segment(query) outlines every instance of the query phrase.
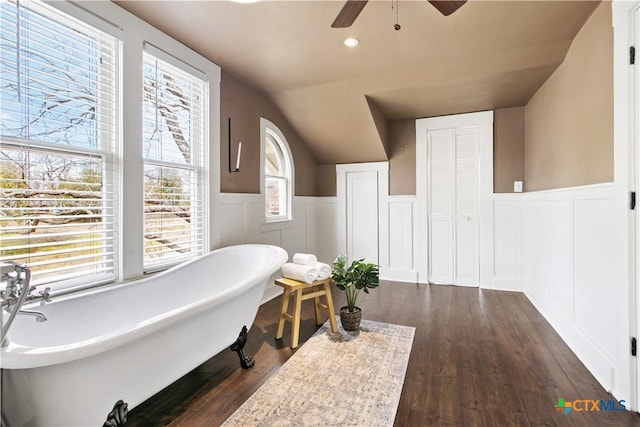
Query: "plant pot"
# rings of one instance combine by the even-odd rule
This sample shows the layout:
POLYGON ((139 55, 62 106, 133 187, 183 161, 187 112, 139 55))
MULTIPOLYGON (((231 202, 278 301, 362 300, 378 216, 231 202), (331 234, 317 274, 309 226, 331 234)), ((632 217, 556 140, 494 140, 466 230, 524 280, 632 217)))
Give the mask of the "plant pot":
POLYGON ((361 309, 359 307, 355 307, 353 312, 350 312, 347 306, 340 308, 340 318, 342 326, 345 331, 354 331, 358 330, 361 321, 362 313, 361 309))

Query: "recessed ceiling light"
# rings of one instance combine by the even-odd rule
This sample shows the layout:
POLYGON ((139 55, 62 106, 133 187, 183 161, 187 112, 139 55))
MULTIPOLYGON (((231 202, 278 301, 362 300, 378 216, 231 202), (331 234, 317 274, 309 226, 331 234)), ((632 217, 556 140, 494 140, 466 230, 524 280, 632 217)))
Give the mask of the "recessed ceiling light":
POLYGON ((359 40, 356 38, 348 38, 344 40, 344 42, 345 46, 352 47, 354 47, 358 45, 359 44, 359 40))

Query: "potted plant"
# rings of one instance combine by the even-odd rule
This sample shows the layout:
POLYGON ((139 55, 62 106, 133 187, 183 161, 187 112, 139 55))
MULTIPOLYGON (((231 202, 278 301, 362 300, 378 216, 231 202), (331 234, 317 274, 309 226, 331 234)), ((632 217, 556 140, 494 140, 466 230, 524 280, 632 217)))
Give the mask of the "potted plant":
POLYGON ((356 301, 360 290, 364 290, 365 293, 369 293, 369 289, 373 289, 377 287, 379 283, 379 276, 378 265, 364 262, 364 259, 355 260, 347 267, 346 255, 339 255, 332 264, 332 279, 338 289, 345 291, 347 302, 347 306, 340 308, 340 318, 344 329, 348 331, 353 331, 358 329, 361 319, 362 312, 360 308, 356 306, 356 301))

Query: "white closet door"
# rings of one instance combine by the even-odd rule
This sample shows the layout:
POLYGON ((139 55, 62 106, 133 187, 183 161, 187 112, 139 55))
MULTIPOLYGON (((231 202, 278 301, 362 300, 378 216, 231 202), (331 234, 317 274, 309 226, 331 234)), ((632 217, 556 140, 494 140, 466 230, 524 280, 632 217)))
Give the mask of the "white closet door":
POLYGON ((456 129, 455 134, 455 263, 454 283, 458 285, 473 286, 479 286, 479 243, 478 239, 479 185, 478 154, 478 128, 473 126, 456 129))
POLYGON ((374 171, 360 171, 346 173, 347 235, 347 254, 349 261, 365 258, 367 262, 378 264, 379 260, 378 251, 378 172, 374 171))
POLYGON ((479 223, 478 219, 479 205, 479 178, 478 157, 479 135, 477 126, 430 130, 427 135, 428 177, 429 182, 428 186, 429 268, 429 282, 439 284, 452 284, 466 286, 479 286, 479 223))
POLYGON ((416 260, 419 283, 427 282, 474 286, 493 287, 494 271, 493 176, 493 111, 480 112, 420 119, 416 120, 416 217, 416 260), (440 219, 444 220, 450 208, 452 222, 447 226, 438 223, 440 219), (447 140, 451 147, 440 147, 447 140), (440 193, 450 191, 449 197, 440 193), (450 202, 448 206, 438 205, 450 202))
POLYGON ((445 129, 428 132, 428 147, 430 191, 428 196, 429 216, 429 261, 430 283, 449 284, 453 283, 454 248, 453 243, 454 228, 453 219, 453 202, 454 190, 453 181, 454 177, 452 168, 454 141, 454 129, 445 129))

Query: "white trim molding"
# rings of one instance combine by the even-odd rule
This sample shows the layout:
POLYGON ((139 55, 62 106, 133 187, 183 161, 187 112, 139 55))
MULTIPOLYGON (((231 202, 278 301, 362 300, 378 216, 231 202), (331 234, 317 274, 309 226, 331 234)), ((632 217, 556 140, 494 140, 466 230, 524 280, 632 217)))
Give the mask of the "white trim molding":
MULTIPOLYGON (((613 47, 614 147, 614 184, 616 188, 618 204, 622 216, 616 220, 622 223, 624 233, 627 238, 624 247, 627 253, 623 254, 625 262, 621 272, 625 274, 625 296, 629 304, 620 304, 616 317, 623 321, 618 326, 616 346, 613 350, 615 357, 615 383, 612 388, 613 394, 619 399, 624 399, 630 402, 631 409, 638 411, 640 407, 640 369, 638 358, 630 355, 629 348, 630 337, 640 334, 640 276, 637 272, 640 265, 640 256, 639 243, 640 217, 637 206, 635 211, 629 210, 629 192, 640 190, 640 120, 638 116, 640 112, 640 66, 637 52, 640 47, 640 1, 615 1, 611 2, 614 46, 613 47), (636 54, 635 65, 630 65, 630 46, 635 46, 636 54)), ((615 283, 616 290, 623 284, 615 283)))
POLYGON ((265 145, 268 134, 276 142, 283 152, 286 172, 287 189, 286 200, 287 211, 285 215, 269 219, 264 211, 262 222, 266 224, 291 221, 295 218, 293 210, 293 200, 295 192, 295 167, 291 150, 285 136, 276 125, 267 119, 260 117, 260 193, 265 207, 266 203, 265 178, 265 145))

